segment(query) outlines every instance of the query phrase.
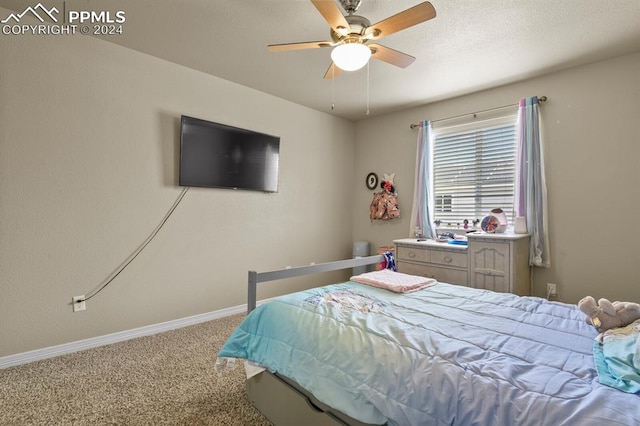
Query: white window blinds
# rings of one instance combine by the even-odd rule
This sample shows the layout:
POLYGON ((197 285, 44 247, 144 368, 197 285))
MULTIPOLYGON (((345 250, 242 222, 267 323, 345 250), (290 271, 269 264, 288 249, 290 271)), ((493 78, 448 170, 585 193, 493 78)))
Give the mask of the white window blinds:
POLYGON ((516 115, 471 124, 434 130, 433 174, 434 178, 434 219, 441 221, 443 225, 461 225, 466 218, 470 223, 475 219, 481 219, 495 208, 501 208, 512 223, 513 217, 516 140, 516 115))

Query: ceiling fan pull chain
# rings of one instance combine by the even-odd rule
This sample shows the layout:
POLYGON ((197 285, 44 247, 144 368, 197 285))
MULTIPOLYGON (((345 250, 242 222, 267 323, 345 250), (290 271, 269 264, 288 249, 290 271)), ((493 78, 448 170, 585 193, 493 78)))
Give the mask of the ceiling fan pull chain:
POLYGON ((370 70, 369 61, 367 64, 367 78, 366 99, 366 115, 368 116, 370 112, 370 70))
POLYGON ((331 110, 333 111, 335 107, 335 64, 332 64, 332 103, 331 110))

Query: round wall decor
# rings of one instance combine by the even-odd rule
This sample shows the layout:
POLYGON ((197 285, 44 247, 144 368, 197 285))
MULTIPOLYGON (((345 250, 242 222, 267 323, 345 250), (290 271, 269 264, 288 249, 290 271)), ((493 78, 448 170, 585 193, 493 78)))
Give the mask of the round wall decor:
POLYGON ((372 172, 367 175, 366 180, 366 185, 369 190, 373 190, 377 187, 378 183, 378 176, 374 173, 372 172))

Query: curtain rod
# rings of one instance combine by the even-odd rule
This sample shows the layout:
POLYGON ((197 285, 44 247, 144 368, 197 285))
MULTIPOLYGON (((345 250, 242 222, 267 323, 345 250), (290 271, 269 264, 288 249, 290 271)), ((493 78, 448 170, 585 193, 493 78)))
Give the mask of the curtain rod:
MULTIPOLYGON (((487 109, 480 111, 469 113, 459 115, 445 118, 431 121, 431 123, 435 123, 454 119, 472 115, 475 117, 477 114, 507 108, 517 106, 520 104, 518 103, 514 104, 506 105, 503 106, 487 109)), ((539 102, 546 102, 547 98, 546 96, 541 96, 537 98, 539 102)), ((412 123, 409 128, 413 129, 420 126, 419 124, 412 123)))

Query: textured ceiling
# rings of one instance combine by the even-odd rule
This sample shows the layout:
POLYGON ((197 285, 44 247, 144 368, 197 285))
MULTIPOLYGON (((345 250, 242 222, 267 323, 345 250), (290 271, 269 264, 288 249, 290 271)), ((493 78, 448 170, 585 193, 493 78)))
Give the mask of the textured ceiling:
MULTIPOLYGON (((382 39, 381 44, 417 57, 410 67, 403 69, 372 59, 369 69, 343 74, 333 82, 322 78, 330 62, 330 48, 272 53, 267 50, 267 44, 330 39, 328 25, 313 5, 305 0, 65 0, 65 9, 126 11, 124 34, 104 37, 108 41, 213 75, 319 110, 352 120, 367 118, 367 72, 369 76, 370 115, 376 115, 452 97, 623 54, 640 51, 640 0, 431 0, 437 12, 436 18, 382 39)), ((357 14, 376 22, 417 4, 420 0, 364 0, 357 14)), ((19 12, 38 1, 0 0, 0 6, 19 12)), ((58 0, 39 0, 45 5, 63 3, 58 0)))

